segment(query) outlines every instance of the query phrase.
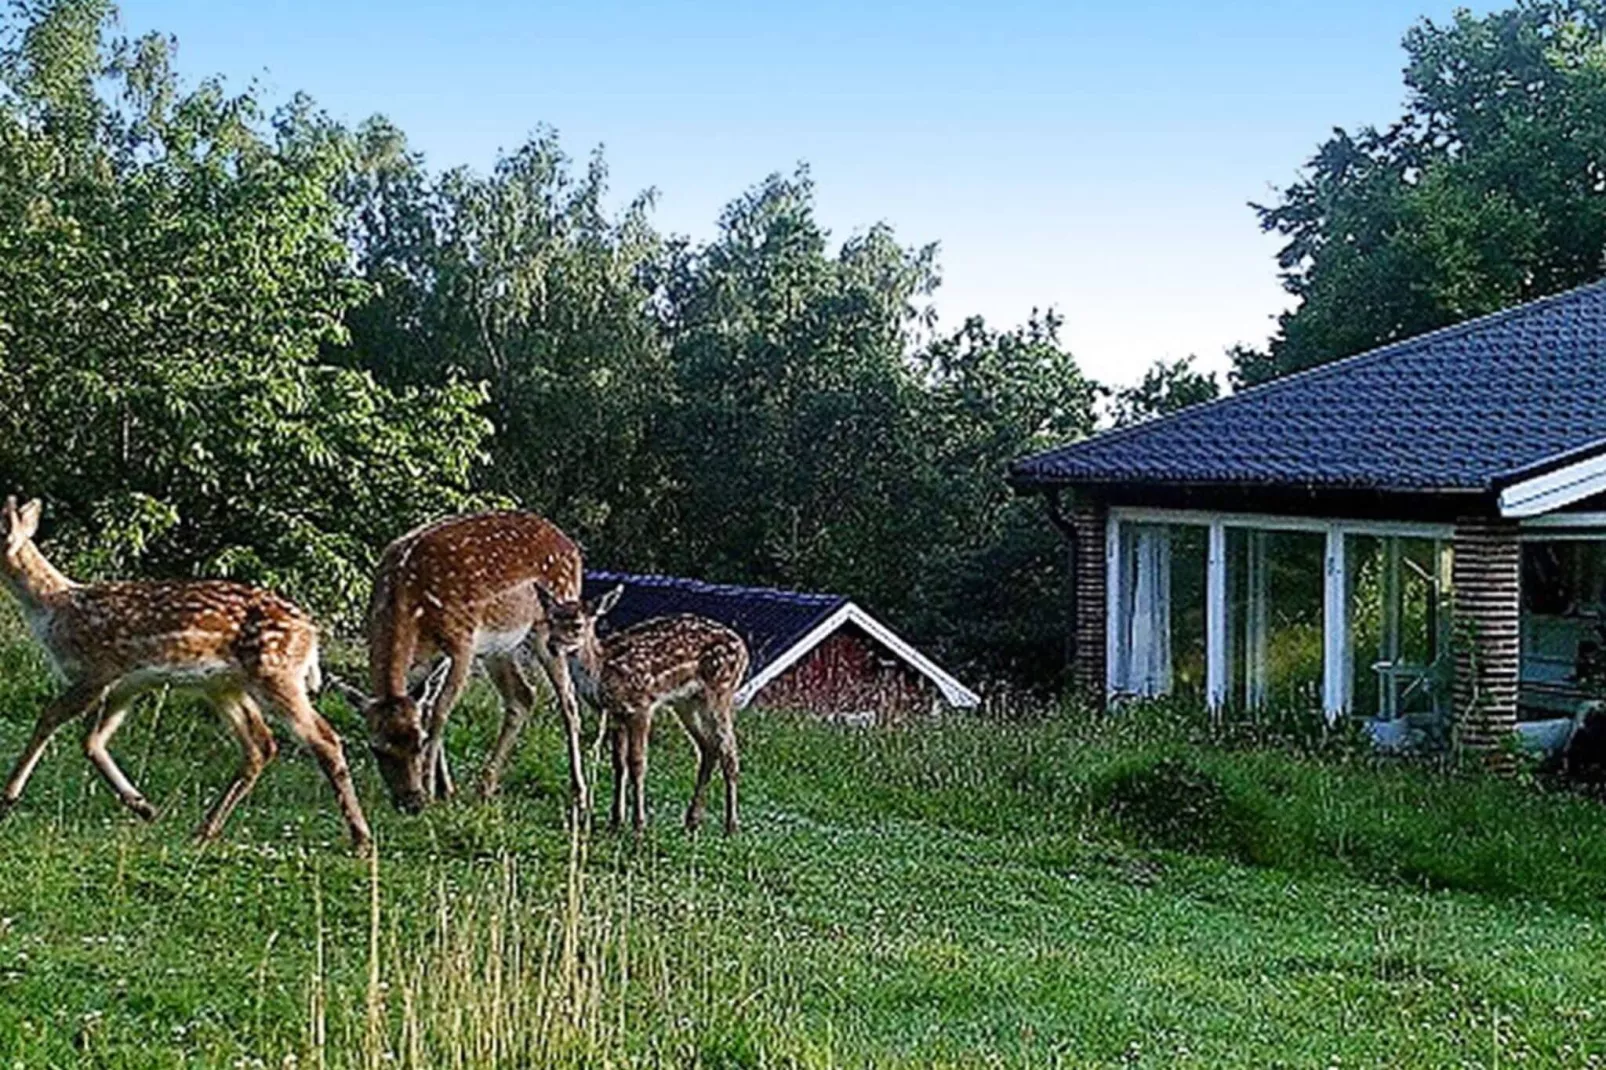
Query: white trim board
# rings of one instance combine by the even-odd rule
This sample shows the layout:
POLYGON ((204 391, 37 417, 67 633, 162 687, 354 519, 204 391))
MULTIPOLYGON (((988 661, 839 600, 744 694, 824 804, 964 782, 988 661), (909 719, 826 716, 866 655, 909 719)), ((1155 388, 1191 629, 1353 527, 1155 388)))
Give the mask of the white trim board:
POLYGON ((974 708, 980 705, 980 698, 884 625, 850 601, 839 607, 741 687, 735 695, 736 706, 744 707, 767 685, 802 659, 821 642, 847 623, 856 625, 933 683, 949 705, 961 708, 974 708))
POLYGON ((1348 673, 1349 632, 1347 563, 1344 532, 1334 526, 1327 531, 1324 560, 1323 625, 1324 653, 1322 678, 1325 716, 1329 725, 1333 725, 1349 706, 1348 673))
POLYGON ((1227 570, 1227 547, 1225 526, 1218 522, 1211 524, 1208 530, 1206 591, 1206 606, 1207 702, 1210 709, 1218 710, 1226 706, 1230 686, 1229 633, 1227 570))
POLYGON ((1507 518, 1529 518, 1551 513, 1565 506, 1606 491, 1606 452, 1569 464, 1550 472, 1510 485, 1500 492, 1498 502, 1501 515, 1507 518))
POLYGON ((1606 526, 1606 513, 1548 513, 1541 516, 1530 516, 1518 526, 1522 533, 1531 532, 1566 532, 1571 529, 1581 533, 1584 538, 1600 538, 1600 532, 1596 530, 1606 526))
POLYGON ((1210 526, 1219 524, 1229 528, 1249 528, 1274 531, 1300 531, 1325 533, 1335 529, 1343 534, 1431 538, 1447 540, 1453 537, 1454 527, 1450 524, 1422 522, 1291 516, 1210 511, 1135 507, 1112 507, 1109 514, 1112 520, 1124 522, 1210 526))
POLYGON ((1107 700, 1117 693, 1122 670, 1118 660, 1118 653, 1121 648, 1121 638, 1119 633, 1121 588, 1119 539, 1121 518, 1112 510, 1106 518, 1105 549, 1105 691, 1107 700))

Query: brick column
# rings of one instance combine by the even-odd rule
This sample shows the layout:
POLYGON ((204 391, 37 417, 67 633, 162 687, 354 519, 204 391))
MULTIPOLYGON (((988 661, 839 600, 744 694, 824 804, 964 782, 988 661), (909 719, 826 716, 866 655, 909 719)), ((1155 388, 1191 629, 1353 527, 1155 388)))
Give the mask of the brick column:
POLYGON ((1071 680, 1076 691, 1093 705, 1103 708, 1106 687, 1106 533, 1107 511, 1103 504, 1080 501, 1073 505, 1068 518, 1074 539, 1074 581, 1072 619, 1072 659, 1071 680))
POLYGON ((1457 522, 1454 535, 1452 577, 1454 621, 1455 680, 1452 692, 1455 737, 1461 747, 1485 754, 1497 766, 1507 765, 1505 749, 1516 724, 1520 654, 1519 633, 1521 552, 1515 522, 1486 518, 1463 518, 1457 522))

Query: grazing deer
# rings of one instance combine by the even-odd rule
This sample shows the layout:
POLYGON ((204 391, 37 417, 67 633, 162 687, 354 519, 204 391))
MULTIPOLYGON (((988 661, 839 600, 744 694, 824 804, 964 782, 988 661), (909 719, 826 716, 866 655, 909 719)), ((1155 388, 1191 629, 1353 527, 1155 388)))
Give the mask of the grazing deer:
POLYGON ((371 834, 360 807, 338 735, 310 703, 307 689, 319 687, 318 638, 313 621, 292 603, 268 591, 224 581, 75 583, 54 568, 33 542, 42 509, 37 499, 19 508, 14 497, 6 500, 3 511, 4 555, 0 575, 21 605, 28 625, 67 684, 67 690, 40 713, 31 738, 0 795, 0 814, 15 805, 52 734, 74 717, 91 716, 83 750, 122 803, 143 819, 153 820, 157 812, 114 762, 107 747, 137 696, 166 683, 200 691, 227 721, 242 749, 242 763, 231 785, 210 809, 197 833, 202 841, 216 837, 232 810, 250 791, 277 749, 261 707, 277 710, 296 737, 314 753, 336 793, 356 846, 366 848, 371 834))
POLYGON ((589 808, 582 764, 579 711, 566 661, 549 653, 539 592, 562 602, 579 598, 583 575, 580 550, 560 529, 537 515, 519 512, 496 512, 449 518, 418 528, 393 542, 384 553, 376 577, 369 617, 371 696, 362 701, 373 751, 396 808, 416 814, 432 795, 443 799, 454 792, 443 745, 447 718, 467 682, 474 658, 481 658, 505 705, 502 729, 481 775, 480 792, 495 794, 504 765, 536 700, 516 655, 528 636, 537 635, 532 647, 552 685, 566 725, 573 803, 582 814, 589 808), (408 692, 408 677, 414 665, 442 655, 441 677, 432 677, 421 699, 408 692))
POLYGON ((721 768, 725 788, 724 827, 728 835, 738 831, 737 796, 739 761, 733 721, 734 696, 747 672, 749 657, 743 638, 724 626, 692 614, 655 618, 598 639, 594 625, 616 602, 623 588, 617 587, 593 602, 555 602, 542 594, 551 633, 550 648, 578 662, 583 691, 594 700, 605 720, 611 748, 615 788, 609 824, 617 830, 623 822, 627 787, 633 787, 633 827, 639 836, 646 822, 645 788, 648 742, 654 713, 661 707, 672 707, 698 752, 699 764, 693 794, 684 818, 687 830, 695 830, 702 822, 705 791, 716 764, 721 768))

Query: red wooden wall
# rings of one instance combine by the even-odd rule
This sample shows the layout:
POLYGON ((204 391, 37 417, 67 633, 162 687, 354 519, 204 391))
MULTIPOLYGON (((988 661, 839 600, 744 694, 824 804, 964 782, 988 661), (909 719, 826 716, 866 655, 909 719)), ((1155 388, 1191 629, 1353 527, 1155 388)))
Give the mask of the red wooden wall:
POLYGON ((827 716, 874 719, 880 721, 894 721, 929 712, 940 697, 933 684, 851 623, 829 636, 802 659, 764 687, 752 701, 754 706, 805 710, 827 716))

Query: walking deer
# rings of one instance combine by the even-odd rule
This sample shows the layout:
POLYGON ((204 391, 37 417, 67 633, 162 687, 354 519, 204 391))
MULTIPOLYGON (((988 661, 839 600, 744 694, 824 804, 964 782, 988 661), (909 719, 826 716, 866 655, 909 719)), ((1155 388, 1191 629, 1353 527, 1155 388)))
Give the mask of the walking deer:
POLYGON ((606 722, 614 776, 614 793, 609 825, 617 830, 623 823, 627 789, 633 791, 633 828, 639 837, 646 822, 645 789, 648 744, 654 713, 663 706, 673 709, 698 752, 699 762, 693 794, 684 818, 687 830, 695 830, 702 822, 705 790, 717 764, 724 779, 724 827, 728 835, 738 831, 737 795, 739 760, 733 722, 734 695, 746 675, 749 657, 744 640, 732 630, 704 618, 686 614, 652 619, 598 639, 595 624, 615 605, 623 588, 616 587, 595 601, 558 603, 542 595, 551 632, 550 649, 579 663, 583 690, 593 699, 606 722))
POLYGON ((197 834, 201 840, 215 839, 232 811, 249 792, 278 749, 261 709, 274 709, 316 757, 335 791, 355 845, 366 848, 371 834, 356 796, 339 736, 311 704, 307 691, 319 687, 318 637, 313 621, 294 604, 268 591, 224 581, 75 583, 53 567, 33 541, 42 511, 38 499, 19 507, 14 497, 6 499, 0 524, 4 531, 3 580, 21 605, 26 622, 67 684, 65 692, 46 706, 0 797, 0 815, 15 805, 52 735, 71 719, 89 716, 83 751, 122 803, 143 819, 154 820, 157 811, 117 766, 107 747, 138 695, 167 683, 201 692, 220 713, 237 737, 243 760, 233 781, 208 812, 197 834))
POLYGON ((552 685, 565 721, 573 803, 582 814, 588 809, 577 703, 566 662, 550 654, 539 592, 562 602, 579 598, 583 575, 580 549, 556 527, 536 514, 497 512, 448 518, 419 528, 394 541, 384 553, 377 573, 369 615, 371 694, 363 703, 372 749, 395 806, 404 812, 418 813, 431 797, 448 798, 454 789, 446 760, 444 734, 448 715, 461 694, 476 656, 481 658, 504 703, 504 723, 481 776, 480 791, 489 796, 498 790, 502 769, 536 700, 516 654, 533 631, 533 650, 552 685), (421 699, 408 692, 408 676, 415 665, 439 655, 445 659, 421 699))

